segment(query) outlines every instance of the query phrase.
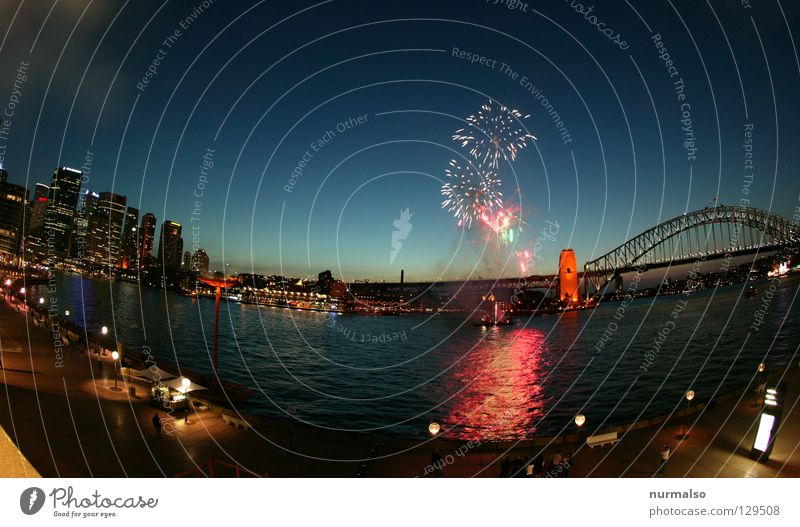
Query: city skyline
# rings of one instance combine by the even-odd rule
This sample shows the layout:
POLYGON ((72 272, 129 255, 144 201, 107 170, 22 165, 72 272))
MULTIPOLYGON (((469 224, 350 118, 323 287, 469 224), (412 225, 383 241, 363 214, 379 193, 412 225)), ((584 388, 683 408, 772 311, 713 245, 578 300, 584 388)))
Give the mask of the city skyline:
MULTIPOLYGON (((504 252, 485 253, 486 241, 475 229, 459 229, 440 205, 439 188, 450 160, 464 154, 450 136, 489 98, 532 115, 525 123, 538 140, 518 156, 513 166, 503 166, 503 193, 509 203, 518 204, 528 225, 515 250, 531 246, 547 221, 559 223, 558 243, 543 244, 540 264, 531 274, 554 274, 561 248, 572 247, 579 262, 593 259, 661 220, 703 208, 709 201, 732 205, 742 200, 746 165, 756 174, 746 197, 751 205, 792 217, 798 190, 793 175, 799 164, 791 125, 798 117, 786 77, 796 69, 791 55, 772 56, 767 64, 761 50, 784 44, 784 17, 748 18, 746 13, 725 5, 712 11, 685 6, 665 12, 608 5, 595 7, 597 17, 618 20, 615 30, 624 37, 627 49, 603 37, 581 16, 560 5, 512 10, 482 2, 460 6, 461 21, 437 24, 438 32, 424 31, 435 20, 444 20, 449 7, 411 4, 354 11, 351 30, 336 33, 342 15, 325 4, 301 8, 252 6, 247 16, 211 6, 184 28, 182 8, 168 5, 145 31, 146 43, 111 22, 115 14, 110 8, 89 12, 83 22, 110 29, 96 50, 76 42, 52 76, 62 91, 52 91, 31 65, 24 72, 24 98, 45 100, 41 115, 20 103, 6 135, 3 160, 13 179, 30 189, 53 163, 88 169, 91 188, 128 196, 129 205, 181 223, 215 260, 239 270, 307 276, 329 267, 348 279, 393 279, 401 268, 418 279, 523 275, 504 252), (414 228, 390 265, 392 223, 409 208, 414 228), (314 16, 314 44, 296 50, 285 17, 295 21, 314 16), (740 56, 737 63, 726 49, 712 65, 695 59, 724 36, 740 56), (532 26, 544 34, 534 50, 516 36, 532 26), (262 75, 281 74, 292 81, 282 93, 263 81, 262 75), (194 44, 192 34, 216 34, 223 46, 194 44), (679 23, 682 10, 709 31, 693 31, 679 23), (109 69, 103 58, 117 55, 135 41, 124 61, 109 69), (314 53, 330 39, 337 39, 337 57, 314 53), (591 67, 576 69, 564 57, 578 53, 591 67), (111 91, 95 98, 83 75, 111 91), (33 134, 37 118, 59 123, 33 134), (265 48, 266 38, 287 41, 281 50, 265 48), (503 32, 480 22, 487 14, 503 25, 503 32), (191 63, 196 56, 212 66, 201 71, 191 63), (261 14, 275 26, 262 35, 261 14), (409 33, 417 40, 413 48, 401 45, 409 33), (221 51, 229 46, 241 50, 234 58, 221 51), (235 21, 240 30, 236 36, 224 27, 235 21), (75 102, 72 115, 50 109, 68 107, 75 102), (164 60, 148 71, 160 51, 164 60), (323 85, 339 95, 326 96, 323 85), (264 64, 255 73, 248 64, 264 64), (623 74, 628 82, 612 82, 623 74)), ((9 37, 3 65, 14 71, 49 51, 61 31, 47 24, 33 52, 9 37)), ((65 21, 81 14, 57 5, 65 21)), ((123 18, 144 16, 124 10, 123 18)))

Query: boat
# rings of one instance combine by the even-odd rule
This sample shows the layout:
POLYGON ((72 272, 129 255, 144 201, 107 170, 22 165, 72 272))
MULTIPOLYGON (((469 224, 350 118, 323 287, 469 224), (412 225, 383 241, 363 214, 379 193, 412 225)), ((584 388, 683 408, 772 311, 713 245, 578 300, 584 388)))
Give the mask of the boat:
POLYGON ((749 286, 745 291, 745 296, 751 298, 756 296, 758 292, 757 288, 754 286, 749 286))
POLYGON ((513 319, 509 316, 504 316, 499 319, 495 320, 490 315, 486 315, 480 318, 480 322, 474 323, 475 326, 500 326, 513 325, 513 319))

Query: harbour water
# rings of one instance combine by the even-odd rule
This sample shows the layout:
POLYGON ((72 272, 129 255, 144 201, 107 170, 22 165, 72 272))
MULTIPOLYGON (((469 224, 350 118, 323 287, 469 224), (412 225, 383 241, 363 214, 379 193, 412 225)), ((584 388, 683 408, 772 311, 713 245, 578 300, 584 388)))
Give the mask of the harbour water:
MULTIPOLYGON (((239 406, 241 411, 285 420, 294 419, 319 427, 393 436, 422 437, 430 421, 437 421, 451 438, 512 439, 574 431, 573 418, 579 412, 586 415, 589 430, 667 413, 685 405, 684 392, 691 387, 701 402, 753 381, 760 361, 773 369, 795 359, 800 335, 796 298, 799 278, 784 278, 772 295, 767 280, 757 284, 760 294, 746 299, 742 285, 695 292, 689 295, 637 299, 625 307, 612 302, 591 310, 515 320, 514 326, 485 329, 473 325, 473 318, 457 314, 437 315, 367 316, 300 311, 227 302, 220 311, 220 377, 251 387, 254 397, 239 406), (764 311, 763 324, 752 329, 764 311)), ((128 354, 138 354, 146 345, 160 362, 176 363, 194 371, 210 372, 214 300, 190 298, 129 283, 104 281, 58 272, 54 294, 44 286, 30 288, 31 296, 48 296, 63 310, 70 309, 70 320, 96 334, 103 325, 126 345, 128 354)))

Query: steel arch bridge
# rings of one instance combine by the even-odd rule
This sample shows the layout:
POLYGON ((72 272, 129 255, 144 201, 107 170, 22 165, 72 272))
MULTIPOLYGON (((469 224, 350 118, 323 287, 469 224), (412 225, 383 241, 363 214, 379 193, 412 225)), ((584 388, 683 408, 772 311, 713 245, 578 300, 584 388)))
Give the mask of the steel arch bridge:
POLYGON ((739 206, 725 206, 721 205, 689 213, 668 220, 638 235, 606 254, 585 264, 583 278, 587 296, 589 284, 600 292, 614 276, 642 267, 651 268, 684 263, 701 258, 710 259, 780 248, 797 243, 800 238, 800 230, 796 224, 783 216, 761 209, 739 206))

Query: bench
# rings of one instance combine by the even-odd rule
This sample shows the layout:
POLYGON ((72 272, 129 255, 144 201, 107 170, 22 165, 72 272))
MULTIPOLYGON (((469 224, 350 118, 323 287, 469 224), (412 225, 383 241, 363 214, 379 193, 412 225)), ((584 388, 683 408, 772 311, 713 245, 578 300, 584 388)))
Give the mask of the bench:
POLYGON ((610 444, 616 444, 619 440, 617 432, 612 432, 610 433, 602 434, 591 436, 586 439, 586 445, 593 449, 596 446, 604 446, 610 444))
POLYGON ((231 425, 237 428, 241 427, 241 428, 245 430, 250 430, 251 426, 248 422, 242 419, 232 416, 223 413, 223 419, 226 424, 231 425))

